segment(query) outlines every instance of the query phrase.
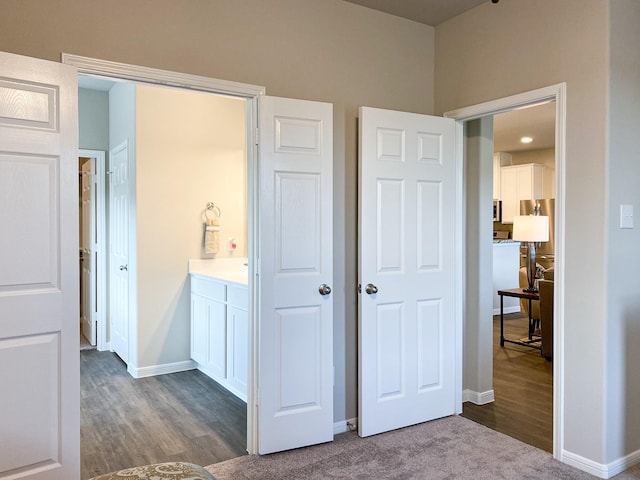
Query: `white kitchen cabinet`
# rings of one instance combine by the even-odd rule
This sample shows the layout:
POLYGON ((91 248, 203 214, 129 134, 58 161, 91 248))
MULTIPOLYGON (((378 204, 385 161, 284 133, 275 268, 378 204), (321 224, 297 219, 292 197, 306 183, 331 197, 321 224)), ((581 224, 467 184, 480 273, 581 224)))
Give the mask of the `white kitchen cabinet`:
POLYGON ((545 189, 545 173, 546 165, 532 163, 530 164, 514 165, 501 168, 501 189, 502 211, 502 224, 513 223, 513 217, 520 214, 520 200, 529 200, 547 198, 549 188, 545 189))
POLYGON ((243 400, 247 400, 248 356, 248 287, 223 280, 195 275, 191 275, 191 358, 196 362, 197 368, 243 400))
MULTIPOLYGON (((510 241, 505 241, 501 242, 494 242, 493 247, 493 315, 500 315, 500 298, 497 293, 498 290, 510 289, 519 287, 520 242, 510 241)), ((504 313, 515 313, 520 311, 520 299, 504 296, 504 313)))
POLYGON ((512 155, 508 153, 504 152, 496 152, 493 156, 493 200, 500 200, 502 195, 501 190, 501 167, 511 165, 512 159, 512 155))

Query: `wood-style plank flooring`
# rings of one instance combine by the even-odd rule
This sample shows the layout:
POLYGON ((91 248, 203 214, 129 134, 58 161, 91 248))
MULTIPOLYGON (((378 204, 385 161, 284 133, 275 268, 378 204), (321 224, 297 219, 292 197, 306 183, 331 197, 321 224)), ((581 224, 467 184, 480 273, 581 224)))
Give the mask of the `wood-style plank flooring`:
MULTIPOLYGON (((494 327, 494 383, 495 401, 489 404, 479 406, 468 402, 464 402, 462 416, 473 420, 483 425, 549 452, 553 450, 553 362, 544 359, 538 350, 508 343, 502 348, 499 344, 499 316, 495 316, 493 321, 494 327)), ((505 315, 505 338, 524 338, 527 334, 527 319, 521 314, 505 315)))
POLYGON ((80 352, 81 362, 81 479, 125 468, 158 462, 183 461, 204 466, 246 454, 246 404, 197 370, 137 379, 130 376, 123 362, 114 353, 84 350, 80 352))

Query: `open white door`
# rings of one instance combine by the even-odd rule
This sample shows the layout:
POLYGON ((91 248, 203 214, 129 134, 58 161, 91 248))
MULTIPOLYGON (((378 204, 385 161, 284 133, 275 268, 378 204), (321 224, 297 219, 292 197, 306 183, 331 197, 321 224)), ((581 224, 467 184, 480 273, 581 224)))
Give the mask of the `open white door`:
POLYGON ((128 261, 129 189, 129 165, 128 142, 125 141, 110 151, 109 204, 109 277, 110 287, 109 291, 110 341, 111 350, 117 354, 125 363, 129 364, 129 302, 128 261))
POLYGON ((92 346, 96 346, 96 290, 97 284, 95 276, 96 271, 94 246, 95 242, 95 231, 96 215, 94 214, 95 192, 92 187, 95 174, 95 159, 89 157, 81 166, 81 233, 80 237, 81 259, 81 268, 80 287, 81 297, 80 301, 81 311, 81 325, 82 333, 92 346))
POLYGON ((455 199, 455 122, 451 119, 362 107, 360 111, 359 208, 359 281, 361 285, 359 302, 359 435, 368 436, 449 415, 455 413, 455 254, 454 243, 455 199))
POLYGON ((259 355, 258 432, 258 453, 263 454, 331 441, 333 436, 333 302, 330 287, 333 281, 332 262, 332 104, 268 97, 262 97, 259 104, 260 130, 259 163, 259 292, 261 300, 258 334, 259 355))
POLYGON ((2 75, 0 79, 0 223, 0 370, 0 478, 46 479, 80 479, 79 373, 78 240, 77 69, 66 65, 0 52, 2 75))

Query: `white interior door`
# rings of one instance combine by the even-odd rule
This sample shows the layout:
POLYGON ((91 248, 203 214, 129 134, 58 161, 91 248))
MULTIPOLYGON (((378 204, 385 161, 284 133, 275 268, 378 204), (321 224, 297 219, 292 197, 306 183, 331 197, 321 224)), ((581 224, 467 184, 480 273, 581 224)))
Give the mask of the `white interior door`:
POLYGON ((333 440, 333 302, 330 287, 332 283, 332 104, 268 97, 261 97, 259 107, 260 129, 259 164, 259 293, 261 301, 258 333, 259 357, 258 430, 258 453, 263 454, 333 440))
POLYGON ((455 212, 455 122, 450 119, 362 107, 360 111, 359 222, 359 281, 361 285, 359 302, 359 435, 367 436, 453 414, 455 410, 455 270, 454 228, 455 212))
POLYGON ((79 415, 78 233, 77 92, 77 73, 74 67, 0 52, 1 77, 0 84, 0 211, 0 355, 0 478, 45 479, 80 478, 79 415))
POLYGON ((94 246, 95 242, 96 220, 94 212, 95 194, 93 187, 93 179, 95 175, 95 159, 89 157, 81 166, 81 234, 80 238, 81 258, 81 284, 80 288, 81 296, 80 306, 81 310, 81 323, 82 333, 92 346, 96 346, 96 280, 95 275, 96 271, 94 246))
POLYGON ((110 347, 125 363, 129 362, 129 309, 128 254, 129 190, 129 172, 128 142, 126 141, 110 151, 109 208, 109 277, 110 281, 109 298, 110 333, 110 347))

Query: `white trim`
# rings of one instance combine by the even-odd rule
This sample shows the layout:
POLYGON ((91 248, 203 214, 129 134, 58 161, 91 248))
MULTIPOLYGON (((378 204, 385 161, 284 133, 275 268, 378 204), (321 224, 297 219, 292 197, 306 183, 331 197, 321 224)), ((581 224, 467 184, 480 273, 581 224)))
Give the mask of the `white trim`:
POLYGON ((640 450, 637 450, 627 455, 607 464, 599 463, 565 450, 562 452, 561 461, 566 464, 591 474, 599 478, 608 479, 613 477, 633 466, 640 463, 640 450))
POLYGON ((336 422, 334 422, 334 436, 339 434, 344 433, 351 431, 357 431, 358 419, 357 417, 345 420, 336 422))
POLYGON ((482 405, 494 402, 495 400, 494 389, 484 392, 477 392, 467 389, 463 390, 463 402, 470 402, 476 405, 482 405))
POLYGON ((97 227, 98 237, 102 242, 98 244, 98 260, 96 263, 97 273, 96 301, 98 306, 97 319, 96 350, 101 351, 108 350, 107 337, 107 319, 106 315, 107 281, 106 271, 107 265, 105 252, 107 251, 106 226, 106 212, 105 208, 106 202, 105 182, 106 164, 106 153, 100 150, 84 149, 79 149, 78 156, 95 159, 96 169, 96 180, 100 188, 96 199, 97 213, 96 223, 97 227))
MULTIPOLYGON (((513 306, 511 307, 505 307, 503 311, 504 314, 519 313, 522 309, 518 306, 513 306)), ((500 315, 502 309, 498 308, 494 308, 493 311, 493 315, 500 315)))
POLYGON ((454 294, 455 348, 455 400, 454 413, 461 414, 464 400, 463 384, 464 378, 463 366, 464 350, 464 328, 465 306, 464 299, 466 295, 465 285, 466 271, 466 259, 465 252, 466 224, 465 219, 466 213, 464 197, 464 131, 462 122, 455 122, 455 156, 456 160, 455 173, 455 187, 456 195, 454 228, 456 233, 454 237, 454 257, 461 260, 454 263, 454 294))
POLYGON ((607 464, 605 467, 608 475, 606 478, 610 478, 614 476, 639 463, 640 463, 640 450, 636 450, 636 451, 607 464))
POLYGON ((555 221, 555 267, 554 336, 554 359, 553 388, 554 394, 553 419, 554 445, 553 450, 554 458, 562 461, 564 448, 564 370, 565 360, 564 343, 565 305, 564 301, 565 283, 565 200, 566 142, 565 138, 566 126, 566 82, 535 90, 447 112, 443 116, 455 119, 461 126, 463 122, 486 116, 510 111, 518 108, 552 101, 556 101, 556 125, 555 148, 556 179, 555 204, 556 208, 555 221))
POLYGON ((196 369, 196 364, 191 360, 183 361, 138 368, 132 367, 128 367, 127 370, 133 378, 141 378, 159 375, 181 372, 196 369))
POLYGON ((265 94, 265 87, 181 73, 115 62, 70 54, 62 53, 61 58, 62 63, 75 66, 79 74, 94 75, 143 83, 176 87, 194 90, 201 90, 236 96, 251 97, 265 94))
POLYGON ((259 323, 258 307, 260 298, 256 279, 259 274, 259 257, 257 205, 259 201, 257 168, 257 141, 258 97, 266 93, 265 87, 145 67, 126 64, 63 53, 61 57, 61 63, 75 66, 80 74, 106 77, 110 79, 120 79, 150 84, 163 85, 245 98, 247 102, 247 161, 250 162, 248 170, 248 238, 251 239, 249 249, 249 292, 250 297, 249 316, 251 323, 249 330, 249 368, 247 414, 247 453, 257 453, 258 372, 257 365, 257 334, 259 323))

